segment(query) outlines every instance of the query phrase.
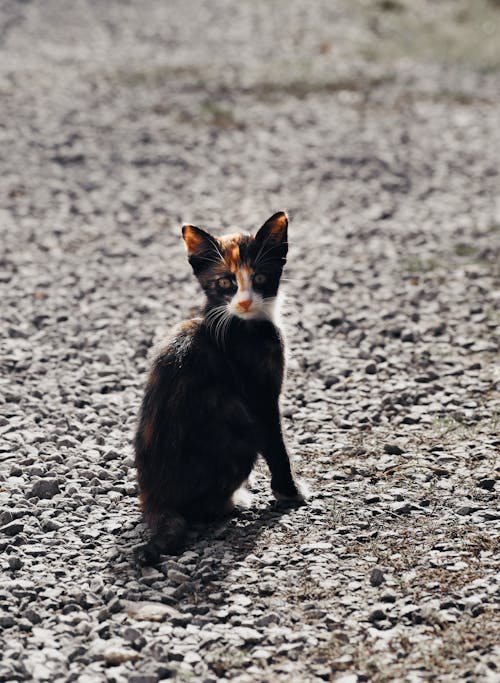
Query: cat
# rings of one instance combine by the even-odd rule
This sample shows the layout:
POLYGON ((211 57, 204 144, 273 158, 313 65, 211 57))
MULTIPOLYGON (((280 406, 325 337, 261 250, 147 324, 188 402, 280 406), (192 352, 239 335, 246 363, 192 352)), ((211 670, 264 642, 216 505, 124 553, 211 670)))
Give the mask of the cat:
POLYGON ((189 261, 206 297, 200 316, 182 323, 174 329, 168 342, 156 357, 149 375, 140 413, 135 442, 136 463, 143 515, 152 533, 149 552, 176 553, 182 546, 188 522, 212 520, 230 513, 233 506, 233 495, 247 480, 260 452, 270 468, 272 493, 278 499, 302 505, 304 499, 295 481, 282 435, 279 402, 284 372, 284 350, 282 336, 275 322, 278 290, 288 250, 288 219, 285 212, 278 212, 269 218, 254 236, 235 234, 218 237, 192 225, 183 225, 182 232, 189 261))

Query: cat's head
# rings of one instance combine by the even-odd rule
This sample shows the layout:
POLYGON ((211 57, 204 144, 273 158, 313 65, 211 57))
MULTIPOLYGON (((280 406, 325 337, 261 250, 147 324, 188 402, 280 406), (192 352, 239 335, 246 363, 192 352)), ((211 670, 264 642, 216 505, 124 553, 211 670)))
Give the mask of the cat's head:
POLYGON ((231 314, 245 320, 273 319, 274 307, 280 280, 288 249, 287 234, 288 220, 285 212, 278 212, 266 221, 255 236, 235 234, 218 237, 213 236, 201 229, 190 225, 183 225, 182 232, 188 253, 189 262, 207 297, 209 309, 231 314))

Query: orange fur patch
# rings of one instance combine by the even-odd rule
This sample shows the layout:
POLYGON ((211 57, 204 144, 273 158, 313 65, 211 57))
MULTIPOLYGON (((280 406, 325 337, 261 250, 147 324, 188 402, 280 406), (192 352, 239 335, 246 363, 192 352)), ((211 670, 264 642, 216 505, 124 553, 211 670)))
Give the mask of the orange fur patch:
POLYGON ((273 222, 270 232, 272 236, 277 236, 281 235, 287 227, 288 221, 287 215, 285 212, 281 212, 276 218, 273 222))
POLYGON ((236 272, 236 278, 239 290, 242 291, 247 291, 247 283, 242 273, 246 273, 250 281, 251 273, 250 268, 246 265, 242 265, 236 272))
POLYGON ((186 223, 183 227, 182 233, 188 253, 190 256, 200 249, 204 242, 202 235, 194 228, 186 223))
POLYGON ((240 266, 240 258, 239 235, 234 235, 227 235, 220 238, 220 242, 222 246, 224 255, 224 259, 231 273, 236 273, 240 266))

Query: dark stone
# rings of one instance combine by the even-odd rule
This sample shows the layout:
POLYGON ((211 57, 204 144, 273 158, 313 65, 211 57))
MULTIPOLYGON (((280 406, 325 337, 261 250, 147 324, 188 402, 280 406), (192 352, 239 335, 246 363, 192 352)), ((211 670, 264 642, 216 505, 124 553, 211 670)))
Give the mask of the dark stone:
POLYGON ((324 381, 325 388, 329 388, 334 385, 340 382, 340 379, 336 376, 332 375, 332 376, 327 377, 324 381))
POLYGON ((434 372, 428 372, 428 373, 418 376, 415 378, 415 382, 420 383, 429 383, 439 378, 438 374, 434 372))
POLYGON ((50 499, 54 496, 60 492, 58 481, 55 479, 41 479, 34 484, 29 494, 28 493, 28 498, 36 497, 40 499, 50 499))
POLYGON ((400 455, 404 453, 404 450, 399 446, 397 444, 385 443, 383 447, 385 453, 389 454, 390 455, 400 455))
POLYGON ((368 374, 376 374, 377 370, 377 367, 375 363, 369 363, 365 368, 365 372, 368 374))
POLYGON ((17 522, 12 522, 0 528, 0 533, 7 536, 15 536, 23 531, 24 527, 24 524, 17 522))
POLYGON ((396 601, 396 597, 395 593, 387 592, 382 595, 381 594, 380 601, 382 602, 391 603, 395 603, 396 601))
POLYGON ((413 508, 413 506, 409 503, 402 503, 401 505, 397 505, 392 508, 392 511, 396 514, 401 515, 405 515, 410 514, 413 508))
POLYGON ((41 623, 42 619, 40 615, 34 610, 30 608, 28 608, 22 613, 22 617, 26 619, 33 624, 37 624, 41 623))
POLYGON ((0 627, 3 628, 9 628, 15 625, 16 623, 15 619, 11 616, 9 615, 5 615, 7 616, 0 616, 0 627))
POLYGON ((381 570, 377 568, 374 568, 371 573, 370 576, 370 583, 373 587, 377 587, 381 585, 385 580, 385 578, 381 570))
POLYGON ((457 514, 461 515, 462 516, 466 516, 472 514, 480 509, 479 507, 475 506, 465 505, 467 506, 462 506, 461 508, 457 509, 457 514))
POLYGON ((21 569, 23 565, 22 559, 16 556, 11 556, 13 557, 9 557, 8 562, 10 570, 15 571, 21 569))
POLYGON ((490 479, 486 478, 477 482, 477 485, 482 488, 489 491, 493 491, 495 487, 496 483, 496 479, 490 479))
POLYGON ((369 620, 370 622, 374 622, 381 621, 387 618, 387 614, 381 609, 379 608, 374 610, 373 610, 371 614, 369 616, 369 620))

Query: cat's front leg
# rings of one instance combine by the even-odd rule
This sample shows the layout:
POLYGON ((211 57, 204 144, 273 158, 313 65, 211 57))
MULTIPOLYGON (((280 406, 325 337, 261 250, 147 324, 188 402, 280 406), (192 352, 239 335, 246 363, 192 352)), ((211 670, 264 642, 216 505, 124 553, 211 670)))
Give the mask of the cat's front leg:
POLYGON ((288 501, 300 504, 305 502, 293 475, 287 450, 284 442, 281 428, 279 408, 276 404, 261 413, 260 423, 261 427, 261 452, 269 467, 271 474, 271 487, 273 494, 277 500, 288 501))

